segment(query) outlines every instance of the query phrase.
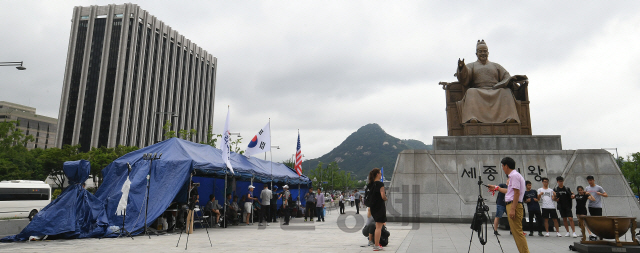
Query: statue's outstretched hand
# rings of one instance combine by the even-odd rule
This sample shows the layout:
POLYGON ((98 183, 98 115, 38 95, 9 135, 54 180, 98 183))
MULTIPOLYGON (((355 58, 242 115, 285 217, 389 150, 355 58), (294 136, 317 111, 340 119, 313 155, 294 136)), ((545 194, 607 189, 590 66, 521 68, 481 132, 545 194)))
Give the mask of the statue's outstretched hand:
POLYGON ((459 57, 458 64, 458 71, 461 71, 465 65, 464 60, 464 59, 463 57, 461 61, 459 57))

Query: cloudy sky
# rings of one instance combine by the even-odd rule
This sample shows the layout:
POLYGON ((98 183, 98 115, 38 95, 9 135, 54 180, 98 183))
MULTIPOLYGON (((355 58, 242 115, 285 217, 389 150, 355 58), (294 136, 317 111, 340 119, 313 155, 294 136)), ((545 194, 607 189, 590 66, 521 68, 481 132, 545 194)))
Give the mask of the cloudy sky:
MULTIPOLYGON (((404 139, 417 139, 429 144, 434 136, 446 135, 445 97, 438 81, 453 81, 457 58, 464 58, 469 62, 475 61, 475 42, 484 38, 490 49, 489 60, 499 63, 512 74, 526 74, 529 78, 532 130, 535 135, 561 135, 564 149, 617 148, 621 156, 640 151, 640 99, 640 1, 526 1, 324 1, 138 1, 134 2, 218 58, 214 132, 222 132, 228 104, 231 109, 231 131, 243 133, 245 144, 271 118, 272 144, 282 148, 273 152, 274 161, 286 160, 294 153, 298 128, 306 158, 316 158, 328 152, 360 127, 368 123, 377 123, 391 135, 404 139)), ((0 61, 25 61, 26 72, 3 66, 0 70, 0 100, 33 106, 42 115, 58 117, 73 6, 104 5, 114 2, 96 1, 10 1, 0 2, 0 61)))

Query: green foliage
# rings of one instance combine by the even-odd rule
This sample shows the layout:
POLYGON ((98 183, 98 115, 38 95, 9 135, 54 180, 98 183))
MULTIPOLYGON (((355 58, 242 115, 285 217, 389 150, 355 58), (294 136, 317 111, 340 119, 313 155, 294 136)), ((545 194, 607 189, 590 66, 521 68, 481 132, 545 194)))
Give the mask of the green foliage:
POLYGON ((100 171, 114 160, 130 152, 139 149, 136 147, 130 147, 120 146, 113 148, 94 148, 85 153, 80 152, 80 145, 71 146, 65 144, 62 149, 53 147, 45 150, 37 148, 38 149, 27 150, 25 146, 27 142, 32 141, 33 136, 26 136, 16 127, 19 122, 14 121, 10 122, 0 122, 0 180, 39 180, 44 181, 50 175, 57 187, 62 188, 65 182, 66 178, 63 171, 63 162, 85 159, 91 162, 91 174, 95 180, 100 173, 100 171))
POLYGON ((206 142, 201 144, 206 144, 216 148, 216 143, 218 139, 222 137, 220 134, 216 135, 212 133, 212 126, 210 125, 208 126, 206 142))
POLYGON ((22 131, 17 128, 18 121, 4 121, 0 123, 0 180, 24 179, 29 180, 43 180, 46 178, 46 174, 38 163, 36 158, 42 154, 41 150, 34 150, 30 151, 25 147, 28 142, 34 140, 33 136, 23 134, 22 131))
POLYGON ((58 188, 54 190, 52 194, 51 199, 53 200, 57 199, 58 196, 62 193, 62 189, 60 188, 58 188))
POLYGON ((99 147, 101 148, 93 148, 88 152, 80 154, 79 153, 80 159, 88 160, 91 164, 91 174, 96 184, 99 185, 102 183, 102 179, 100 176, 101 171, 108 165, 118 158, 128 153, 133 151, 138 150, 138 147, 129 147, 120 145, 114 148, 99 147))
POLYGON ((169 139, 175 137, 176 137, 176 133, 177 132, 170 130, 172 125, 169 120, 166 120, 166 121, 163 127, 164 133, 164 135, 165 139, 169 139))
POLYGON ((338 163, 334 162, 329 163, 325 168, 322 162, 318 162, 318 165, 305 174, 307 176, 313 181, 313 187, 321 186, 327 190, 339 190, 344 191, 351 190, 362 187, 362 182, 359 183, 357 179, 353 176, 351 172, 346 171, 339 168, 338 163), (328 183, 321 183, 326 182, 328 183))
POLYGON ((305 161, 303 167, 316 164, 319 162, 327 163, 338 162, 340 168, 353 172, 355 178, 359 180, 365 180, 369 171, 373 168, 377 168, 384 167, 385 178, 391 178, 395 165, 398 154, 404 150, 409 149, 432 149, 432 145, 428 145, 416 140, 402 140, 387 134, 378 124, 367 124, 359 129, 348 137, 338 146, 328 153, 319 158, 305 161))
POLYGON ((632 190, 635 190, 636 195, 640 195, 640 152, 636 152, 627 157, 627 159, 622 158, 618 158, 618 164, 623 166, 619 166, 622 172, 629 184, 632 190))

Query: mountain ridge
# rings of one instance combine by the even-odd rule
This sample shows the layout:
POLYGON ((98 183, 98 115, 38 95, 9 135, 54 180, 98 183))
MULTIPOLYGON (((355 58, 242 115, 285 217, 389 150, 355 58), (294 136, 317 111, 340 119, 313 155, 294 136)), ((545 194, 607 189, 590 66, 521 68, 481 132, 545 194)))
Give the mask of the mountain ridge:
POLYGON ((397 156, 401 151, 408 149, 433 149, 431 145, 426 145, 422 141, 411 139, 403 140, 390 135, 383 130, 377 123, 370 123, 361 127, 350 135, 340 144, 334 148, 329 152, 318 158, 308 160, 303 162, 303 168, 315 168, 318 164, 318 162, 322 162, 325 167, 328 163, 336 161, 340 169, 352 172, 357 180, 364 180, 371 169, 377 167, 377 168, 384 167, 384 174, 385 178, 391 178, 394 169, 397 156))

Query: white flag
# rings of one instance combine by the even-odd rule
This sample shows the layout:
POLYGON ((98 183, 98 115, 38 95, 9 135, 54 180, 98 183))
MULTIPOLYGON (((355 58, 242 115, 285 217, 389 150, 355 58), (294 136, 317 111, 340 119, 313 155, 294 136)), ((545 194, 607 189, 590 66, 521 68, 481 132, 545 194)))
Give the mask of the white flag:
POLYGON ((225 163, 231 172, 234 173, 230 160, 230 153, 231 145, 229 128, 229 124, 230 118, 229 120, 230 111, 228 111, 223 133, 221 149, 222 149, 222 158, 225 163))
POLYGON ((128 198, 130 188, 131 180, 130 182, 128 175, 127 178, 123 185, 121 190, 122 194, 122 195, 117 207, 116 214, 120 216, 124 215, 124 212, 127 206, 128 198))
POLYGON ((259 154, 265 152, 270 151, 271 146, 270 141, 270 123, 267 123, 252 139, 248 145, 247 150, 246 148, 245 155, 248 156, 259 154))

